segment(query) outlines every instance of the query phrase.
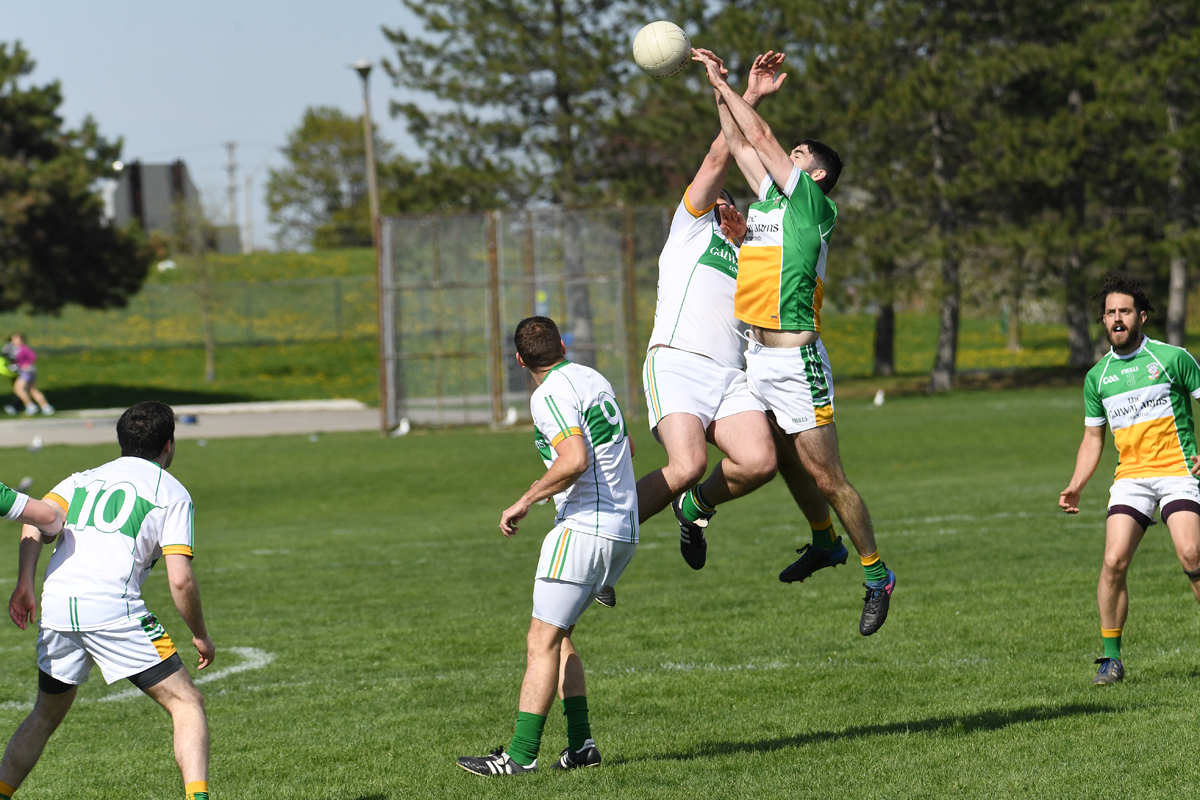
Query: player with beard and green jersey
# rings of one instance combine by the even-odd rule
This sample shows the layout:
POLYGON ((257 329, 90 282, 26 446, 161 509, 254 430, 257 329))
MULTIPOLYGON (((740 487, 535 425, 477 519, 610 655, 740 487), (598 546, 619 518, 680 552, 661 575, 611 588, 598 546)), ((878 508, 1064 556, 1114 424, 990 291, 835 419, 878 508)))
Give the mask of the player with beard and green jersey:
POLYGON ((1098 296, 1102 302, 1101 320, 1112 348, 1089 372, 1085 380, 1085 432, 1070 485, 1060 494, 1059 506, 1068 513, 1078 513, 1081 492, 1093 474, 1102 455, 1105 425, 1110 426, 1120 455, 1108 507, 1104 559, 1097 592, 1104 653, 1093 684, 1106 685, 1123 680, 1125 671, 1121 658, 1121 638, 1128 611, 1127 572, 1134 553, 1159 508, 1196 598, 1200 601, 1200 485, 1195 477, 1200 471, 1190 399, 1200 399, 1200 364, 1184 349, 1147 338, 1140 329, 1153 309, 1137 281, 1125 275, 1108 275, 1098 296))

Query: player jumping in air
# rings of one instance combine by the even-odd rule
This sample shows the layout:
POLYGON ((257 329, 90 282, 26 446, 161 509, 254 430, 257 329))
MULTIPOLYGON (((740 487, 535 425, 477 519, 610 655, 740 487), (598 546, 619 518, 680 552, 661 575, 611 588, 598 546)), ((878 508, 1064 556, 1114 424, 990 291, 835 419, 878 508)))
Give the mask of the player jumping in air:
MULTIPOLYGON (((738 249, 745 235, 745 224, 724 187, 731 156, 723 134, 719 134, 677 209, 659 263, 658 303, 643 376, 652 432, 668 452, 668 465, 643 477, 638 483, 639 513, 642 522, 671 504, 681 527, 681 553, 691 568, 700 569, 706 563, 707 543, 704 531, 719 505, 748 493, 772 479, 776 470, 775 442, 763 406, 751 391, 744 372, 745 326, 733 314, 738 268, 738 249), (702 484, 707 465, 707 440, 727 454, 702 484)), ((814 570, 846 562, 847 550, 834 533, 827 502, 795 459, 786 459, 780 468, 812 531, 813 545, 806 545, 800 569, 792 568, 785 580, 805 580, 814 570)), ((744 98, 751 107, 780 88, 786 76, 779 74, 784 54, 757 57, 749 72, 744 98)))
MULTIPOLYGON (((753 392, 773 416, 782 473, 790 461, 809 474, 838 516, 859 553, 864 569, 867 589, 860 625, 862 635, 872 635, 885 622, 896 577, 878 556, 871 520, 865 503, 843 473, 834 421, 832 376, 828 356, 819 336, 828 244, 837 216, 836 206, 827 196, 837 181, 843 163, 837 153, 818 140, 799 140, 789 153, 782 148, 762 117, 728 85, 721 60, 708 50, 693 50, 693 59, 702 63, 716 92, 723 135, 736 162, 760 199, 750 207, 746 237, 739 251, 735 316, 749 327, 746 373, 753 392)), ((785 581, 800 579, 830 562, 817 548, 811 548, 779 577, 785 581)))
POLYGON ((1101 301, 1101 318, 1112 349, 1087 374, 1084 387, 1085 429, 1072 480, 1060 495, 1059 506, 1069 514, 1078 513, 1081 492, 1097 468, 1103 450, 1105 425, 1110 426, 1120 455, 1108 506, 1104 557, 1097 592, 1104 655, 1093 683, 1102 686, 1123 680, 1125 672, 1121 659, 1121 636, 1128 613, 1127 573, 1134 553, 1158 508, 1195 595, 1200 601, 1200 490, 1196 475, 1200 474, 1190 397, 1200 399, 1200 366, 1186 350, 1147 338, 1139 331, 1153 308, 1136 280, 1126 275, 1109 274, 1097 296, 1101 301))
MULTIPOLYGON (((34 708, 9 741, 0 766, 0 798, 10 798, 37 763, 47 742, 64 718, 95 663, 109 685, 124 677, 159 703, 173 718, 175 754, 189 800, 208 800, 209 735, 203 702, 169 636, 141 598, 140 587, 156 562, 163 558, 175 606, 192 632, 201 670, 212 662, 216 648, 207 634, 191 561, 193 553, 193 505, 187 490, 167 471, 175 454, 174 416, 170 407, 158 402, 142 402, 124 411, 116 426, 122 457, 94 469, 73 475, 57 485, 47 497, 66 517, 61 539, 45 572, 38 640, 38 690, 34 708)), ((18 582, 10 600, 9 615, 22 630, 34 619, 37 608, 33 583, 42 546, 55 538, 26 525, 21 542, 18 582)))
POLYGON ((460 757, 456 763, 465 770, 480 775, 516 775, 535 771, 545 722, 556 693, 560 697, 567 720, 568 745, 551 768, 562 769, 597 766, 602 762, 590 729, 583 667, 572 638, 575 623, 604 586, 614 586, 633 556, 638 542, 637 499, 630 443, 622 414, 610 383, 596 370, 569 362, 556 324, 547 317, 530 317, 517 324, 515 343, 519 363, 529 371, 538 387, 530 398, 536 444, 548 470, 520 499, 501 514, 500 529, 506 537, 512 536, 534 502, 554 497, 557 513, 554 527, 543 543, 534 586, 532 618, 527 641, 527 668, 521 688, 516 728, 509 746, 482 757, 460 757))

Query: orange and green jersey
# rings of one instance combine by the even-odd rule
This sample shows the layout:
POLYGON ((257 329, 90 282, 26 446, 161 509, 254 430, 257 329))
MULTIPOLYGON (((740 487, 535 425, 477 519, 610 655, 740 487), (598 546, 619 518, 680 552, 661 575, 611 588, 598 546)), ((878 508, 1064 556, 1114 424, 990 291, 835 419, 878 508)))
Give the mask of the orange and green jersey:
POLYGON ((1116 479, 1176 476, 1188 477, 1191 457, 1197 454, 1191 403, 1192 398, 1200 399, 1200 366, 1186 350, 1144 337, 1141 346, 1129 356, 1120 356, 1111 351, 1088 372, 1085 381, 1085 426, 1094 427, 1111 426, 1120 460, 1115 475, 1116 479))
POLYGON ((768 329, 796 331, 820 331, 820 312, 823 301, 828 242, 837 219, 837 208, 806 172, 794 167, 786 185, 780 188, 768 174, 760 187, 759 201, 751 205, 747 219, 747 232, 739 252, 734 315, 743 322, 768 329))

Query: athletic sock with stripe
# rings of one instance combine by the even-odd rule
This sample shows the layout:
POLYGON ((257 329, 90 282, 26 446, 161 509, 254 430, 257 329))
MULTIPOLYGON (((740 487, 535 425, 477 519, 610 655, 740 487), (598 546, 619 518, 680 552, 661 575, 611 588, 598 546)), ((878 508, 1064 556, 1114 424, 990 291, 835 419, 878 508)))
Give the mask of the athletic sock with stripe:
POLYGON ((5 783, 0 780, 0 800, 10 800, 15 793, 16 789, 5 783))
POLYGON ((509 746, 507 752, 511 759, 522 766, 529 766, 536 761, 547 716, 519 711, 515 730, 509 746))
POLYGON ((705 500, 701 487, 698 483, 691 489, 684 493, 680 501, 680 509, 685 519, 692 523, 702 519, 710 519, 717 509, 705 500))
POLYGON ((865 578, 868 584, 876 588, 882 588, 887 579, 887 569, 885 563, 879 558, 877 550, 867 556, 860 556, 864 569, 865 578))
POLYGON ((207 781, 195 781, 185 784, 186 800, 209 800, 208 787, 207 781))
POLYGON ((579 751, 588 739, 592 738, 588 714, 587 696, 564 697, 562 703, 567 722, 568 746, 573 753, 579 751))
POLYGON ((814 523, 810 522, 810 527, 812 535, 812 546, 817 549, 829 550, 837 547, 837 538, 835 534, 831 516, 827 516, 825 520, 820 522, 814 523))
POLYGON ((1101 628, 1104 651, 1104 657, 1119 660, 1121 657, 1121 648, 1122 628, 1110 629, 1101 628))

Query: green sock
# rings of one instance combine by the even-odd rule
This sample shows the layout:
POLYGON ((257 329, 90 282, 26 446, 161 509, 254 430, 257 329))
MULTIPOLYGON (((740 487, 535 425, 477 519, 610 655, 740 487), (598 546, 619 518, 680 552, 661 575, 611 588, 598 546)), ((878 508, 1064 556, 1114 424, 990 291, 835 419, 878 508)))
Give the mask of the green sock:
POLYGON ((1121 656, 1121 649, 1122 629, 1102 629, 1102 639, 1104 647, 1104 657, 1119 660, 1121 656))
POLYGON ((568 747, 573 751, 579 751, 588 739, 592 738, 589 722, 587 700, 586 696, 565 697, 562 702, 565 715, 567 719, 568 747))
POLYGON ((519 711, 515 730, 507 752, 512 759, 522 766, 528 766, 536 761, 547 716, 519 711))
POLYGON ((709 519, 715 512, 715 507, 708 503, 704 498, 701 486, 697 485, 683 494, 680 502, 680 506, 684 517, 690 522, 694 522, 700 519, 709 519))
POLYGON ((810 523, 810 527, 812 535, 812 545, 814 548, 827 550, 832 549, 837 546, 837 538, 834 533, 834 528, 832 522, 831 517, 827 517, 824 521, 816 523, 810 523))
POLYGON ((867 583, 881 584, 887 580, 887 569, 885 563, 881 560, 877 560, 869 565, 864 565, 864 572, 867 583))

